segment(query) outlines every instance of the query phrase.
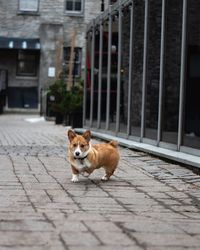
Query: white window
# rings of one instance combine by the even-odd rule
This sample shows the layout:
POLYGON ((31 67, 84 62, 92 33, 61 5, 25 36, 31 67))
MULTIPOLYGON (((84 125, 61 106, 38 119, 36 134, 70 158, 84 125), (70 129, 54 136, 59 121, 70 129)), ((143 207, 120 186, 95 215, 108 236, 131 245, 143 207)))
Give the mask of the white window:
POLYGON ((37 12, 38 10, 39 0, 19 0, 19 11, 32 11, 37 12))
POLYGON ((84 0, 66 0, 66 12, 69 13, 78 13, 76 14, 80 13, 79 14, 83 12, 83 4, 84 0))

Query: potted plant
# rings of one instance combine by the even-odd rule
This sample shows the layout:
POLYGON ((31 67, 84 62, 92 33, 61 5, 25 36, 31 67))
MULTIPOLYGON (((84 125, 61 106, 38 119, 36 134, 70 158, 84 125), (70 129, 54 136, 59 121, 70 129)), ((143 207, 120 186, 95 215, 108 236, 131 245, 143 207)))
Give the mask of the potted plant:
POLYGON ((52 84, 49 88, 48 96, 51 96, 52 101, 50 107, 50 108, 54 113, 56 118, 55 123, 58 124, 65 122, 66 125, 69 125, 73 127, 82 127, 82 114, 83 92, 83 82, 79 81, 72 86, 70 90, 67 90, 66 85, 66 83, 61 79, 57 80, 56 80, 54 84, 52 84))
POLYGON ((66 85, 63 80, 59 79, 58 78, 49 88, 48 95, 51 100, 50 106, 51 112, 52 110, 55 115, 55 122, 56 124, 60 124, 62 123, 66 112, 65 107, 63 102, 66 98, 67 91, 66 90, 66 85))
POLYGON ((73 86, 72 87, 68 94, 68 97, 66 97, 70 99, 68 101, 69 121, 71 126, 74 127, 82 127, 82 123, 83 105, 83 83, 84 82, 80 81, 73 86))

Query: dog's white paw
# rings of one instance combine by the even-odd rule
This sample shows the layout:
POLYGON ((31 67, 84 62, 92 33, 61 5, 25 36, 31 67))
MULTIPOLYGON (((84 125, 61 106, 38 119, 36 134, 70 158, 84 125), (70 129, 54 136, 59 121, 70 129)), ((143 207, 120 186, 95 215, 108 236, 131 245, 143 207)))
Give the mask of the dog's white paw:
POLYGON ((100 179, 103 181, 108 181, 110 179, 105 175, 100 179))
POLYGON ((82 175, 85 177, 89 177, 91 175, 85 171, 81 173, 83 174, 82 175))
POLYGON ((79 181, 78 176, 79 175, 74 175, 73 173, 71 181, 74 182, 74 183, 79 181))

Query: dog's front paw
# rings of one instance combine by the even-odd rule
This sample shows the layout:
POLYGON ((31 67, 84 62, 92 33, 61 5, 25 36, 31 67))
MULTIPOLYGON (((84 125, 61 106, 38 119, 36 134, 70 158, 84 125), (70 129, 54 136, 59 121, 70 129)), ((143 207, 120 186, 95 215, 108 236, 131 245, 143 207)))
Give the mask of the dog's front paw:
POLYGON ((74 182, 74 183, 79 181, 78 176, 79 175, 74 175, 73 173, 71 181, 74 182))
POLYGON ((109 179, 107 175, 105 175, 100 179, 103 181, 108 181, 109 179))

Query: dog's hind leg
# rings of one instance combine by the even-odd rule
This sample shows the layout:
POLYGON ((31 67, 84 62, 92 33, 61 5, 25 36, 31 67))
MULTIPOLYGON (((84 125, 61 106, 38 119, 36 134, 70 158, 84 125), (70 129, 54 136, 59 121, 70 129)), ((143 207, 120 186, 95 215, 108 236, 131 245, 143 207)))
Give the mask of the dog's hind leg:
POLYGON ((100 179, 103 181, 108 181, 113 174, 117 166, 112 167, 114 168, 108 169, 105 167, 104 166, 105 171, 105 175, 100 179))

